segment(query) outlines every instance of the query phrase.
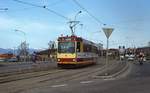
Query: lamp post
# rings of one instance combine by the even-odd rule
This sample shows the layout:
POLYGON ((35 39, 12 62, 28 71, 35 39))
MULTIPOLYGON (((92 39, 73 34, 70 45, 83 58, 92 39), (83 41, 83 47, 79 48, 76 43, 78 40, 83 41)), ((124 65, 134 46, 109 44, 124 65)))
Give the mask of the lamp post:
POLYGON ((13 47, 13 54, 16 55, 16 47, 13 47))
POLYGON ((26 33, 25 32, 21 30, 15 29, 15 32, 21 32, 24 36, 24 40, 25 41, 21 42, 21 47, 23 50, 22 49, 24 58, 23 60, 26 61, 27 54, 26 51, 27 53, 26 48, 27 48, 26 45, 27 45, 26 42, 26 33))
POLYGON ((75 33, 75 27, 79 22, 80 21, 76 21, 77 15, 80 15, 78 14, 82 13, 82 11, 80 11, 75 15, 74 20, 75 21, 69 21, 70 25, 70 28, 73 36, 75 33))
MULTIPOLYGON (((75 16, 74 20, 76 23, 77 14, 78 16, 81 12, 82 14, 82 11, 79 11, 75 16)), ((74 31, 75 33, 75 28, 76 24, 74 27, 74 31)))
POLYGON ((21 30, 15 29, 15 32, 21 32, 24 36, 24 40, 26 43, 26 33, 25 32, 21 30))

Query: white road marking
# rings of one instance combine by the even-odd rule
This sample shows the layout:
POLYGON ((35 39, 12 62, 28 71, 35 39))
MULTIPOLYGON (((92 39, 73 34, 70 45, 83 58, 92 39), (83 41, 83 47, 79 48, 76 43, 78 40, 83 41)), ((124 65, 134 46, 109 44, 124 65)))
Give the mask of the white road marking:
POLYGON ((105 80, 115 80, 115 78, 109 78, 107 79, 102 79, 105 80))
POLYGON ((93 81, 82 81, 79 83, 85 84, 95 82, 93 81))
POLYGON ((62 84, 60 85, 54 85, 50 86, 54 88, 55 87, 63 87, 68 85, 66 84, 62 84))

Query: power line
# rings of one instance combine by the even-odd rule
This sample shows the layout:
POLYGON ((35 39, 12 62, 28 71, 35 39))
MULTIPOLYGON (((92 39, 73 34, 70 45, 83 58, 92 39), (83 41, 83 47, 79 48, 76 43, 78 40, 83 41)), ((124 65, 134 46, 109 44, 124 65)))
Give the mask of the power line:
POLYGON ((0 8, 0 10, 8 10, 8 8, 0 8))
POLYGON ((16 2, 28 5, 36 7, 43 8, 48 11, 57 15, 58 16, 59 16, 67 20, 71 20, 70 19, 57 12, 55 12, 55 11, 48 8, 44 5, 44 6, 34 4, 22 1, 18 0, 13 0, 16 2))
POLYGON ((24 11, 28 11, 28 10, 36 8, 37 7, 30 6, 32 7, 21 8, 17 9, 13 9, 9 8, 10 9, 6 12, 13 12, 14 13, 18 12, 22 11, 20 12, 24 11))
POLYGON ((44 8, 48 11, 53 13, 67 20, 71 20, 70 19, 62 15, 57 12, 54 11, 50 9, 45 6, 46 7, 42 7, 44 8))
POLYGON ((7 9, 9 8, 0 8, 0 12, 5 11, 9 10, 7 9))
POLYGON ((18 0, 14 0, 12 1, 16 1, 16 2, 28 5, 36 7, 38 7, 42 8, 43 6, 38 5, 26 2, 18 0))
POLYGON ((93 15, 86 9, 76 0, 73 0, 73 2, 86 12, 90 15, 88 16, 90 16, 96 21, 101 24, 105 25, 107 24, 105 24, 96 17, 93 15))

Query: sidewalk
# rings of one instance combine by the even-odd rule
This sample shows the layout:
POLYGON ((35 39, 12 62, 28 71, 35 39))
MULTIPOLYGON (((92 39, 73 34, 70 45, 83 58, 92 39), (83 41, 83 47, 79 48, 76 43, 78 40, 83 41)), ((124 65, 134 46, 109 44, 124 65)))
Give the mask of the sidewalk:
POLYGON ((6 63, 0 64, 1 65, 0 70, 0 76, 9 75, 17 74, 22 73, 20 74, 24 73, 36 71, 40 71, 44 70, 51 69, 55 68, 56 64, 55 62, 40 62, 36 63, 30 62, 20 62, 18 63, 7 63, 9 64, 6 63))

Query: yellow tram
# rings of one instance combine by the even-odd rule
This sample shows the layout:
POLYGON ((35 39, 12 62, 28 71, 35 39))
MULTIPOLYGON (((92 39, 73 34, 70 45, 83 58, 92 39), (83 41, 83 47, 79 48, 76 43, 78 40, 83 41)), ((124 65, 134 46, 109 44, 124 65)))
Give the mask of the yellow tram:
POLYGON ((60 67, 65 67, 76 66, 80 66, 94 64, 97 62, 98 54, 98 45, 90 41, 83 39, 83 38, 72 35, 70 36, 62 36, 58 38, 58 42, 57 55, 57 66, 60 67))

